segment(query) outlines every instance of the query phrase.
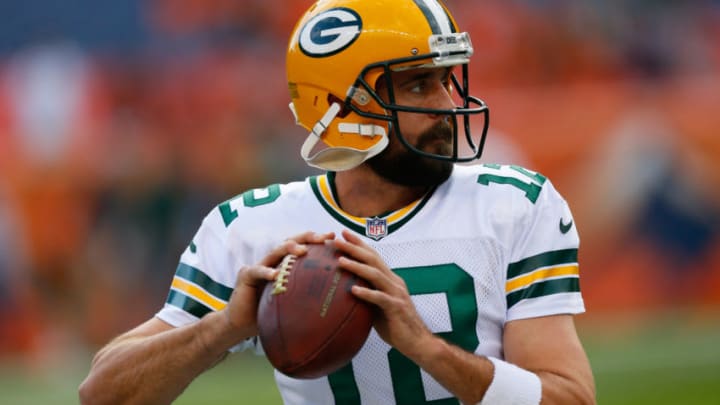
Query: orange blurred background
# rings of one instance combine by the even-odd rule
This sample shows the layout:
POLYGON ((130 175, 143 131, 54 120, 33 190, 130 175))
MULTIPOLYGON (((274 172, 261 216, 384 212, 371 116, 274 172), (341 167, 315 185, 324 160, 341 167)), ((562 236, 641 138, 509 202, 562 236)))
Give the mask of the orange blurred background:
MULTIPOLYGON (((85 0, 47 10, 30 0, 25 6, 0 4, 0 12, 17 18, 0 30, 0 357, 21 357, 30 363, 60 354, 70 346, 94 350, 117 334, 150 317, 163 304, 178 258, 207 212, 217 204, 251 187, 299 179, 313 173, 298 155, 305 132, 295 125, 289 111, 284 69, 285 44, 295 21, 311 2, 165 0, 114 2, 85 0)), ((470 89, 491 106, 491 132, 483 162, 519 164, 546 174, 570 203, 581 237, 582 286, 590 318, 681 309, 702 313, 720 310, 720 2, 520 0, 446 1, 462 28, 470 32, 475 49, 470 89)))

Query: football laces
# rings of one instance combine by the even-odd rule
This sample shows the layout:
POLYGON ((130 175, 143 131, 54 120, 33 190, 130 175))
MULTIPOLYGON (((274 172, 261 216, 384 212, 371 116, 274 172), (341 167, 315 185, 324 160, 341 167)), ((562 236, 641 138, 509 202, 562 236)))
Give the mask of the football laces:
POLYGON ((287 254, 282 260, 278 267, 279 271, 273 285, 272 295, 280 294, 286 291, 287 289, 286 285, 290 274, 290 270, 295 262, 297 258, 297 256, 291 254, 287 254))

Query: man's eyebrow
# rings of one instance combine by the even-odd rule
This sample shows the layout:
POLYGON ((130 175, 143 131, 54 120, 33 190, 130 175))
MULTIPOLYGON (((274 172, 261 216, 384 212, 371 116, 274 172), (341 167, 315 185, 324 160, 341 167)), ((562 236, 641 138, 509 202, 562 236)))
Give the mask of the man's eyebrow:
POLYGON ((421 80, 426 79, 432 76, 434 72, 427 71, 425 72, 419 72, 408 77, 400 82, 399 83, 400 87, 413 82, 421 80))
MULTIPOLYGON (((412 82, 430 78, 437 74, 435 70, 428 70, 426 71, 420 71, 412 75, 406 79, 398 83, 399 86, 403 86, 412 82)), ((450 74, 452 70, 452 67, 447 67, 441 72, 443 73, 439 76, 444 78, 450 74)))

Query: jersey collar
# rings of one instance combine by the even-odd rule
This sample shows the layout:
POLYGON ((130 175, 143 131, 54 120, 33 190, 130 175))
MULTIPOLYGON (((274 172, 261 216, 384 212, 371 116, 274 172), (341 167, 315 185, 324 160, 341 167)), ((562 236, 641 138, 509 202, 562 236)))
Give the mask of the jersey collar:
POLYGON ((312 189, 319 202, 330 215, 343 225, 357 233, 375 240, 379 240, 400 228, 419 212, 435 191, 436 187, 431 188, 423 197, 402 208, 371 218, 354 216, 346 212, 339 206, 335 186, 335 172, 328 172, 327 174, 309 177, 309 181, 312 189))

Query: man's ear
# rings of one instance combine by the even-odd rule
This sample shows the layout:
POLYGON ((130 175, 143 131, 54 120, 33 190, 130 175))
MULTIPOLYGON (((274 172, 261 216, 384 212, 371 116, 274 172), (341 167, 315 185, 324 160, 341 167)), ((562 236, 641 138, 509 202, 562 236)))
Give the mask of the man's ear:
POLYGON ((328 104, 328 105, 332 105, 333 103, 337 103, 341 108, 340 112, 336 115, 340 118, 345 118, 352 110, 346 105, 344 101, 332 94, 328 94, 327 100, 328 104))

